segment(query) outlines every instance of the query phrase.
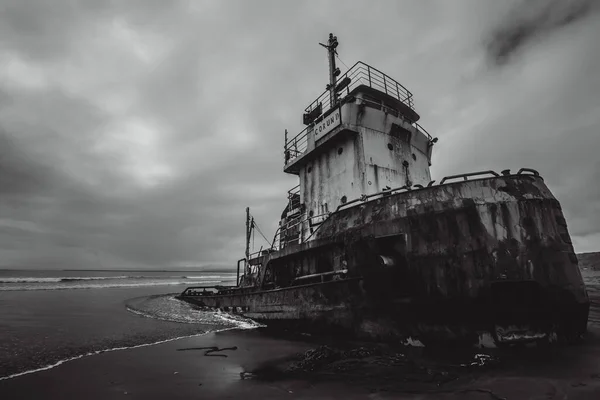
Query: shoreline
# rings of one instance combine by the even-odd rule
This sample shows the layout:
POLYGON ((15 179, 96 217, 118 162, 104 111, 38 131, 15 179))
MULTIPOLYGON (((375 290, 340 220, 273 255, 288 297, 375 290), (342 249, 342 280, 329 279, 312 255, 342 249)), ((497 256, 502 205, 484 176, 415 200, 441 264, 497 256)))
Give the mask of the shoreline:
POLYGON ((151 346, 158 345, 169 342, 218 332, 227 330, 240 329, 248 329, 246 328, 224 328, 224 329, 215 331, 205 332, 183 336, 142 344, 126 347, 120 347, 110 348, 103 350, 99 350, 61 360, 55 363, 34 369, 25 371, 2 377, 0 377, 0 381, 8 380, 22 376, 44 371, 58 367, 66 363, 80 359, 104 353, 130 349, 134 349, 151 346))

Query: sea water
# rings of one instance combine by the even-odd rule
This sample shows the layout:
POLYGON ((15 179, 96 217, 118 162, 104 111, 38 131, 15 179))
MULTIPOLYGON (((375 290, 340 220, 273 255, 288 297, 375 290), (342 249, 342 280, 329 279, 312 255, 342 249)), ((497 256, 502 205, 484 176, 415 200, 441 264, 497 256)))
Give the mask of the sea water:
POLYGON ((108 350, 135 347, 224 329, 253 328, 258 325, 249 320, 219 312, 205 311, 174 298, 189 285, 235 285, 235 273, 226 272, 122 271, 16 271, 0 270, 0 380, 37 370, 51 367, 67 360, 108 350))

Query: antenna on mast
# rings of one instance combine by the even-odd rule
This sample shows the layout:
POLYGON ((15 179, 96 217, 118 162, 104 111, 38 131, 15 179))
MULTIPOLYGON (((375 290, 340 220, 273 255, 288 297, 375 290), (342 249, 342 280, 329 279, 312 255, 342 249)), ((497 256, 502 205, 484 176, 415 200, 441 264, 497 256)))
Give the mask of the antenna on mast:
POLYGON ((339 43, 338 42, 337 37, 330 33, 328 43, 327 45, 320 43, 319 44, 324 47, 328 50, 329 68, 330 82, 327 86, 326 89, 330 91, 330 106, 333 107, 337 103, 337 99, 336 86, 337 77, 340 73, 340 69, 336 67, 335 61, 335 57, 337 53, 336 49, 339 43))

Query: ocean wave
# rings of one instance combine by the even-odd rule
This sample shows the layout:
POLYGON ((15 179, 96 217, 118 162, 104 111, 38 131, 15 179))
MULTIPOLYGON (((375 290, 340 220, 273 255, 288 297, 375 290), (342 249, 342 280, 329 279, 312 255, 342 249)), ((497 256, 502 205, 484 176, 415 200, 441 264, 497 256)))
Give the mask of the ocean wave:
POLYGON ((223 275, 207 275, 185 276, 178 275, 168 276, 135 275, 109 276, 99 276, 83 277, 79 276, 73 277, 0 277, 0 283, 45 283, 68 282, 86 281, 105 280, 141 279, 189 279, 200 280, 213 279, 211 280, 220 279, 233 279, 235 274, 223 275))
MULTIPOLYGON (((36 285, 26 286, 20 285, 0 286, 0 291, 20 291, 43 290, 60 290, 83 289, 113 288, 126 287, 162 286, 208 284, 214 284, 223 283, 220 281, 156 281, 152 282, 137 282, 115 283, 93 284, 94 283, 78 284, 67 284, 57 285, 36 285)), ((21 282, 24 283, 31 283, 29 282, 21 282)), ((50 281, 51 283, 56 281, 50 281)))

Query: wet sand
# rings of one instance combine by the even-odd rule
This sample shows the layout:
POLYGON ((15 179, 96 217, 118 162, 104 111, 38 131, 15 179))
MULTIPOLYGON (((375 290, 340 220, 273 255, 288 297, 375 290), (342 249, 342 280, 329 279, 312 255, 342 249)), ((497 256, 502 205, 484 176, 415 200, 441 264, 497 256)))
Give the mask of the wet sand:
MULTIPOLYGON (((472 354, 454 354, 434 360, 419 350, 405 356, 396 356, 387 348, 384 355, 355 352, 350 356, 331 362, 313 357, 313 365, 306 364, 308 351, 320 347, 322 343, 297 339, 274 338, 258 330, 227 331, 189 338, 148 347, 105 353, 72 361, 49 370, 0 381, 0 397, 4 399, 111 399, 115 398, 152 399, 228 398, 265 399, 293 398, 308 399, 331 399, 336 398, 359 399, 551 399, 600 399, 600 329, 593 325, 585 343, 580 345, 545 349, 519 349, 499 355, 499 362, 483 365, 459 366, 472 361, 472 354), (223 350, 210 352, 213 346, 223 350)), ((335 347, 335 342, 330 338, 327 348, 335 347)), ((348 348, 362 349, 356 344, 348 348)))

